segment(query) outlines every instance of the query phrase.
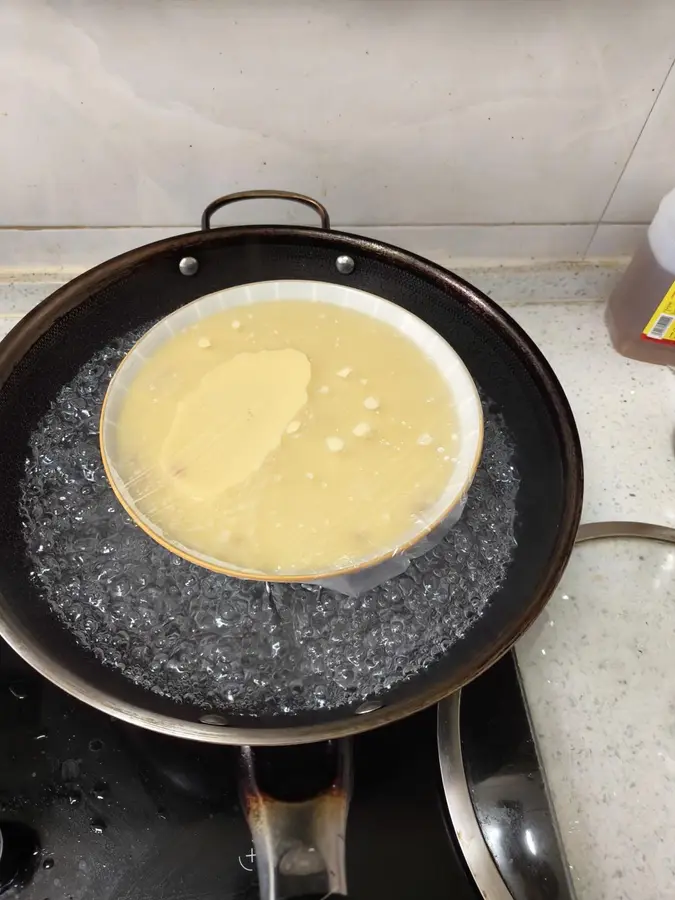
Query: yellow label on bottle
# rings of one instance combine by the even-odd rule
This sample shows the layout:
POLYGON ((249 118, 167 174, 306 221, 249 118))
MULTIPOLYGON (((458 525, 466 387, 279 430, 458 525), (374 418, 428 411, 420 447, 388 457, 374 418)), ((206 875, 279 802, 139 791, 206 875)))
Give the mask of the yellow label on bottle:
POLYGON ((675 281, 652 316, 642 333, 641 337, 646 340, 675 344, 675 281))

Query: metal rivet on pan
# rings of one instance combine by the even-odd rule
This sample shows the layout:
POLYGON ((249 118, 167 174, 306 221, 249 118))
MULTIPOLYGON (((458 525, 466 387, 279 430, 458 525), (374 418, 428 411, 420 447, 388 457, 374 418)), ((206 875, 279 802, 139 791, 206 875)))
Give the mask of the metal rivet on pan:
POLYGON ((345 275, 349 275, 355 270, 355 263, 353 258, 347 255, 340 255, 336 261, 336 267, 339 273, 345 275))
POLYGON ((384 704, 382 702, 374 701, 367 701, 357 707, 354 714, 360 715, 370 713, 382 708, 384 704))
POLYGON ((206 714, 200 717, 200 722, 204 724, 218 726, 225 726, 228 724, 226 719, 222 716, 217 714, 206 714))
POLYGON ((183 257, 179 263, 179 269, 181 273, 186 276, 192 276, 199 270, 199 262, 193 257, 183 257))

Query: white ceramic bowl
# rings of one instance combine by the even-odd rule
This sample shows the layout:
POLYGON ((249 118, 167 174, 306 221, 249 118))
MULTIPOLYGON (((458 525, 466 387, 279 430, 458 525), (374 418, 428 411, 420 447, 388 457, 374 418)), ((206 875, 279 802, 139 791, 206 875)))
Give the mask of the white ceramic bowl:
MULTIPOLYGON (((483 438, 483 420, 481 403, 473 380, 460 358, 446 341, 426 323, 400 306, 373 294, 345 286, 315 281, 279 280, 240 285, 204 296, 180 308, 156 324, 138 341, 119 366, 110 383, 102 408, 100 427, 100 446, 106 474, 118 499, 137 524, 159 543, 187 560, 215 571, 241 578, 275 581, 324 582, 383 566, 394 557, 405 554, 415 556, 415 546, 431 533, 442 533, 444 524, 450 527, 458 518, 479 462, 483 438), (178 332, 220 311, 265 302, 289 300, 326 303, 359 311, 392 326, 416 344, 435 365, 449 388, 458 422, 459 447, 456 464, 450 479, 436 502, 407 534, 403 534, 396 550, 355 560, 348 565, 329 571, 288 575, 243 569, 225 560, 215 559, 171 540, 138 509, 118 471, 117 426, 118 415, 130 386, 147 360, 178 332)), ((370 584, 390 577, 383 568, 383 577, 371 579, 370 584)))

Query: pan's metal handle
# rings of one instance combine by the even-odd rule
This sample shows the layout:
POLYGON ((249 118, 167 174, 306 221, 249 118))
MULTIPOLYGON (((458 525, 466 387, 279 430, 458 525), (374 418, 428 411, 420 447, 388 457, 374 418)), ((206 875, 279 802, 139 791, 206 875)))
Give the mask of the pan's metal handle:
POLYGON ((278 190, 254 190, 250 191, 237 192, 218 198, 208 205, 203 213, 201 221, 201 229, 206 231, 211 229, 211 219, 214 213, 225 206, 241 200, 258 199, 282 199, 302 204, 316 211, 320 218, 322 229, 330 230, 330 218, 327 210, 321 203, 308 196, 293 192, 278 190))
POLYGON ((347 895, 345 839, 348 809, 351 793, 351 745, 348 739, 328 743, 336 754, 336 773, 331 784, 319 793, 307 799, 292 802, 274 798, 260 788, 256 775, 256 750, 248 746, 242 747, 240 787, 243 807, 252 835, 256 858, 261 900, 282 900, 310 895, 322 896, 347 895))

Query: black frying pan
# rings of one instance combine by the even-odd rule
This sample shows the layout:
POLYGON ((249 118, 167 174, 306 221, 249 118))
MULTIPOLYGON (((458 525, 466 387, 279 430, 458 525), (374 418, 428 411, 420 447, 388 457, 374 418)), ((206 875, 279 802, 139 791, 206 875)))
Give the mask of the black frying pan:
POLYGON ((343 736, 378 726, 418 711, 458 689, 498 659, 526 629, 548 600, 566 565, 576 534, 582 502, 582 462, 578 437, 570 409, 556 377, 535 346, 506 313, 460 278, 413 254, 365 238, 330 231, 327 212, 314 200, 280 192, 254 192, 216 200, 204 213, 202 231, 160 241, 119 256, 78 277, 41 303, 0 344, 0 633, 30 663, 53 682, 88 703, 140 726, 193 739, 232 744, 293 744, 343 736), (205 716, 203 708, 178 704, 133 684, 114 669, 102 666, 55 620, 30 578, 19 509, 19 490, 30 434, 58 391, 94 353, 121 336, 150 323, 199 296, 237 284, 287 278, 336 282, 376 293, 411 310, 447 338, 463 359, 479 387, 500 409, 516 444, 516 464, 522 478, 517 499, 516 550, 502 584, 485 612, 440 660, 377 699, 376 708, 358 715, 356 706, 294 714, 205 716), (212 212, 233 200, 253 196, 288 197, 318 209, 324 227, 253 226, 210 229, 212 212))
POLYGON ((558 582, 573 547, 581 510, 583 477, 579 441, 572 415, 559 383, 535 346, 505 312, 460 278, 412 254, 365 238, 331 231, 327 211, 312 199, 278 192, 249 192, 216 200, 204 213, 202 231, 162 241, 126 253, 73 280, 34 309, 0 344, 0 633, 23 658, 56 684, 82 700, 135 725, 196 740, 243 745, 241 783, 243 804, 256 846, 261 893, 264 897, 345 894, 344 839, 350 787, 349 742, 311 743, 364 731, 413 713, 454 692, 497 660, 537 616, 558 582), (58 393, 97 352, 203 294, 243 283, 279 279, 304 279, 342 283, 378 294, 407 308, 444 335, 463 359, 477 384, 498 408, 515 443, 515 464, 522 478, 517 497, 516 548, 503 581, 484 612, 438 661, 368 703, 294 714, 205 713, 202 707, 177 703, 130 682, 115 669, 104 666, 77 642, 49 609, 30 573, 31 565, 22 530, 20 488, 32 433, 58 393), (322 229, 277 226, 210 228, 211 215, 224 204, 248 197, 285 197, 313 207, 321 217, 322 229), (251 745, 310 743, 306 748, 275 747, 253 751, 251 745), (282 797, 273 776, 281 771, 282 797))

